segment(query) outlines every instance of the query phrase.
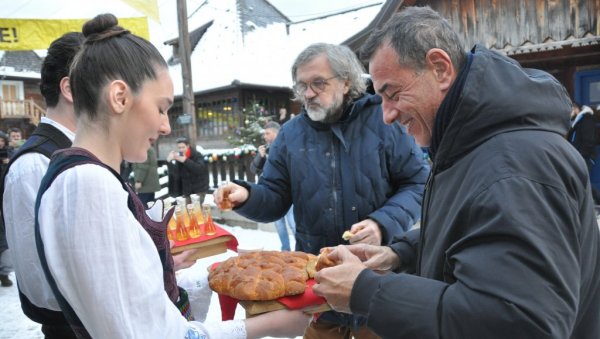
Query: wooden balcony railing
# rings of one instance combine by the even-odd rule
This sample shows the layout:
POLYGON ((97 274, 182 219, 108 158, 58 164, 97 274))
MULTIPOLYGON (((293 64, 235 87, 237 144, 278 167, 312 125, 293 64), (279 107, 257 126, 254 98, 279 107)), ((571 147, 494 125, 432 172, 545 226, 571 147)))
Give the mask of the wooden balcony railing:
POLYGON ((29 118, 32 124, 37 125, 41 119, 41 117, 45 115, 45 110, 38 105, 31 99, 23 100, 8 100, 0 99, 0 119, 13 118, 29 118))

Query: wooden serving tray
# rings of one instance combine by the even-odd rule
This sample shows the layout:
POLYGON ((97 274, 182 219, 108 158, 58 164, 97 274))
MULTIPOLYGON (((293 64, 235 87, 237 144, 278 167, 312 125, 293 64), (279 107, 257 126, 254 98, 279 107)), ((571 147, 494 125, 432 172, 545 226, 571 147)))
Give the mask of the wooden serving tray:
POLYGON ((171 248, 171 253, 174 255, 183 251, 193 249, 197 250, 189 257, 193 260, 196 260, 202 258, 211 256, 226 252, 227 248, 226 243, 233 238, 230 236, 221 236, 216 238, 210 239, 203 241, 180 246, 175 247, 171 248))
MULTIPOLYGON (((239 301, 239 304, 245 309, 247 318, 260 314, 274 311, 286 308, 286 306, 276 300, 270 301, 239 301)), ((325 303, 326 304, 308 306, 302 310, 306 313, 310 314, 319 313, 331 310, 331 307, 325 303)))

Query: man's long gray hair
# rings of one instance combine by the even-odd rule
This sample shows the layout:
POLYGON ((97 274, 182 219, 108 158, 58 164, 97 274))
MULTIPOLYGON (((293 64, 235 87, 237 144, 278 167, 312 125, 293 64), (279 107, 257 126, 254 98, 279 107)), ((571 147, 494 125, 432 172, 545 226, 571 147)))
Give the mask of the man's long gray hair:
MULTIPOLYGON (((296 73, 298 68, 308 63, 320 55, 326 55, 332 70, 334 74, 341 79, 348 81, 350 88, 347 97, 354 99, 360 97, 366 90, 366 81, 362 76, 365 72, 364 68, 358 58, 352 50, 346 46, 323 43, 316 43, 310 45, 298 55, 291 69, 293 82, 296 82, 296 73)), ((296 100, 302 99, 297 97, 293 98, 296 100)))

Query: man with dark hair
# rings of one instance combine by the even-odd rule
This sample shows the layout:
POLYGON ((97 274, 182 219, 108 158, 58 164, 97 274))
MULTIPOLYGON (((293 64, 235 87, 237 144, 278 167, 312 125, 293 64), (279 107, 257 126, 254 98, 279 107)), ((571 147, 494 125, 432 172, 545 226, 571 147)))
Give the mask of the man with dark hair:
POLYGON ((315 294, 323 295, 335 310, 367 316, 367 326, 380 336, 389 338, 600 338, 600 237, 592 200, 589 177, 584 161, 565 138, 569 125, 570 99, 564 87, 552 76, 542 71, 522 68, 515 60, 478 46, 466 53, 457 34, 447 21, 429 7, 408 7, 395 15, 365 42, 362 53, 368 61, 375 90, 382 96, 383 118, 388 123, 405 125, 421 146, 429 146, 434 165, 425 192, 421 226, 396 239, 388 246, 338 246, 327 257, 340 265, 321 270, 316 276, 315 294))
MULTIPOLYGON (((257 184, 238 181, 219 188, 214 197, 218 204, 226 194, 238 213, 253 220, 268 222, 281 218, 293 203, 296 226, 296 250, 318 254, 321 248, 347 243, 343 235, 347 230, 355 234, 350 239, 350 243, 386 244, 409 229, 419 220, 423 191, 430 167, 424 162, 421 150, 399 124, 385 125, 381 118, 381 97, 365 93, 366 85, 363 66, 353 52, 346 46, 318 43, 309 46, 298 55, 292 67, 292 75, 296 97, 303 105, 305 112, 284 124, 271 147, 264 171, 257 184)), ((365 318, 336 312, 324 312, 306 331, 305 338, 377 338, 365 325, 365 318)))
POLYGON ((8 154, 9 158, 13 157, 17 149, 24 144, 25 140, 23 139, 23 135, 22 130, 16 127, 11 127, 8 132, 9 142, 8 154))
POLYGON ((265 125, 263 129, 263 137, 266 143, 266 144, 258 146, 257 153, 250 165, 250 171, 259 177, 262 173, 268 154, 268 150, 270 146, 276 138, 278 134, 281 127, 279 123, 272 121, 268 121, 265 125))
POLYGON ((71 32, 64 35, 51 44, 42 65, 40 90, 47 104, 47 113, 31 136, 23 146, 19 148, 9 164, 2 182, 2 214, 6 227, 6 234, 13 260, 19 288, 19 294, 23 311, 32 320, 42 324, 42 331, 47 338, 76 338, 61 312, 57 301, 43 273, 37 251, 34 234, 34 211, 35 201, 41 180, 47 170, 51 155, 55 150, 70 147, 74 138, 77 124, 68 76, 70 66, 83 41, 82 33, 71 32))
POLYGON ((209 183, 208 168, 204 161, 203 155, 193 147, 191 147, 189 140, 184 137, 176 138, 177 151, 172 151, 167 155, 169 182, 169 194, 174 197, 181 196, 186 197, 187 202, 190 203, 190 194, 199 194, 201 203, 208 191, 209 183))

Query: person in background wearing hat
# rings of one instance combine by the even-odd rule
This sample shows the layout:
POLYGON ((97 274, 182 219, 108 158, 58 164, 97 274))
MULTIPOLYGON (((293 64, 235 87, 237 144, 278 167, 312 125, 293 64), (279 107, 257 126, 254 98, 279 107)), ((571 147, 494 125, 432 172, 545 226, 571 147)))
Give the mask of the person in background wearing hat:
POLYGON ((171 151, 167 157, 169 178, 169 194, 173 197, 182 196, 186 197, 187 202, 190 203, 190 194, 198 194, 200 197, 200 202, 203 202, 205 196, 208 191, 209 184, 208 168, 204 161, 203 155, 193 147, 191 147, 188 139, 184 137, 176 139, 178 151, 171 151))

